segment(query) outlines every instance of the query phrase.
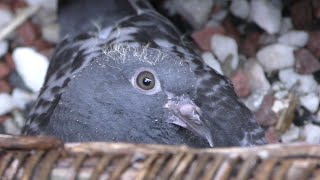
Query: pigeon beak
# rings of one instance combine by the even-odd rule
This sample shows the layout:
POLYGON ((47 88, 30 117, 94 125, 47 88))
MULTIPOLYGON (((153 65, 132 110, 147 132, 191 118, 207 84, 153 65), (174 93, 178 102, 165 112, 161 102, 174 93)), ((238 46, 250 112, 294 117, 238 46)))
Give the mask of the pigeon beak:
POLYGON ((201 118, 202 114, 202 113, 199 107, 195 105, 191 99, 188 96, 184 95, 183 96, 174 98, 170 98, 164 107, 169 109, 172 114, 169 121, 173 124, 180 126, 189 130, 197 135, 206 139, 211 147, 214 147, 212 135, 209 128, 204 119, 201 118))

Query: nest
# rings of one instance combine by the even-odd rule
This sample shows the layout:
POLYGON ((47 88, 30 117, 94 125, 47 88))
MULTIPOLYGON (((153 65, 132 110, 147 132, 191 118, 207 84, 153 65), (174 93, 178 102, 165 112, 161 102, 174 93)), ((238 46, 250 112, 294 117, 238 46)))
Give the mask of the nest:
POLYGON ((23 137, 2 135, 0 138, 0 176, 4 179, 113 179, 218 179, 320 179, 320 145, 309 145, 305 144, 283 145, 279 144, 245 148, 224 148, 196 149, 183 146, 176 146, 154 145, 95 142, 91 143, 63 143, 55 139, 46 137, 23 137))

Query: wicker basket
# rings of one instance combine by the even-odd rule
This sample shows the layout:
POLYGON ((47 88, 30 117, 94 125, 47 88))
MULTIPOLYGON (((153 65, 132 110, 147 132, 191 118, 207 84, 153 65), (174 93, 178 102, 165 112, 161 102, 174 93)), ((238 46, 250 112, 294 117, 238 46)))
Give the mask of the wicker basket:
POLYGON ((0 138, 0 178, 5 179, 108 179, 199 179, 294 179, 300 180, 307 179, 320 179, 320 145, 294 144, 296 145, 280 145, 280 144, 257 147, 245 148, 227 148, 195 149, 184 146, 140 145, 117 143, 80 143, 64 144, 57 140, 45 137, 19 137, 3 135, 0 138))

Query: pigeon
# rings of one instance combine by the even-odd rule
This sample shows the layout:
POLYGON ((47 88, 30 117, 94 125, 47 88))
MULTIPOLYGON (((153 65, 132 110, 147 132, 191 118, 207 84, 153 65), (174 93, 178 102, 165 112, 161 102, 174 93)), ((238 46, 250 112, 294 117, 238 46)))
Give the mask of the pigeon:
POLYGON ((238 98, 230 80, 203 63, 197 48, 192 42, 183 40, 181 33, 169 20, 157 12, 148 1, 140 0, 82 0, 81 3, 71 0, 59 1, 58 8, 59 21, 61 28, 60 32, 62 39, 56 48, 50 63, 44 84, 31 110, 24 127, 22 133, 28 135, 43 135, 56 137, 66 142, 78 142, 99 141, 175 145, 184 145, 201 148, 237 146, 252 146, 265 144, 264 131, 256 121, 252 113, 238 98))

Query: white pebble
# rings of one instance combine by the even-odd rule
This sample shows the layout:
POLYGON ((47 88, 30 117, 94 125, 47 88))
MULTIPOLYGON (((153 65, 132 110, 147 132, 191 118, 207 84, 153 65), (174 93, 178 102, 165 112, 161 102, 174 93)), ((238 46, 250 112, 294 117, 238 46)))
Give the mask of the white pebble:
POLYGON ((271 1, 267 0, 252 0, 251 3, 251 17, 254 22, 268 33, 273 34, 279 32, 281 23, 281 9, 280 9, 272 4, 271 1))
POLYGON ((9 134, 15 135, 19 135, 24 124, 25 124, 25 120, 21 112, 17 110, 13 110, 12 112, 13 118, 10 118, 4 121, 3 125, 5 129, 5 132, 9 134))
POLYGON ((318 85, 316 80, 315 80, 313 75, 300 75, 299 77, 299 81, 298 92, 303 93, 308 93, 315 92, 317 89, 317 85, 318 85))
POLYGON ((15 88, 12 93, 12 98, 15 105, 17 107, 20 109, 25 109, 25 106, 29 103, 30 103, 35 100, 37 96, 35 94, 31 94, 27 92, 20 89, 15 88))
POLYGON ((222 10, 214 14, 211 18, 211 19, 217 21, 215 22, 220 22, 224 20, 228 14, 229 12, 226 10, 222 10))
POLYGON ((207 23, 204 25, 207 27, 214 27, 221 26, 221 22, 213 18, 212 18, 210 19, 209 19, 207 23))
POLYGON ((216 58, 209 52, 206 52, 202 54, 202 58, 205 63, 210 67, 219 73, 223 75, 223 72, 220 64, 216 58))
POLYGON ((250 6, 247 0, 232 0, 231 7, 230 5, 230 10, 233 15, 242 19, 246 19, 249 15, 250 11, 250 6))
POLYGON ((52 43, 58 43, 59 39, 59 25, 57 24, 49 24, 44 26, 43 26, 41 30, 42 30, 42 34, 44 39, 52 43))
POLYGON ((9 47, 9 45, 7 41, 0 41, 0 57, 4 56, 7 52, 9 47))
POLYGON ((24 125, 26 121, 24 116, 21 111, 17 110, 14 110, 12 111, 13 119, 14 120, 16 127, 17 125, 20 130, 24 125))
POLYGON ((248 60, 245 64, 245 71, 246 75, 249 79, 250 88, 252 92, 256 91, 260 91, 267 92, 271 87, 271 86, 264 73, 263 69, 259 63, 254 59, 250 60, 248 60))
POLYGON ((272 108, 271 108, 273 112, 275 112, 277 114, 281 111, 288 108, 289 106, 289 105, 288 101, 284 99, 282 100, 277 99, 273 104, 272 108))
POLYGON ((3 124, 4 128, 6 133, 14 135, 19 135, 21 130, 22 129, 17 126, 12 118, 8 118, 10 119, 5 120, 3 124))
POLYGON ((55 23, 58 21, 57 18, 57 12, 50 10, 42 8, 40 8, 40 9, 37 13, 36 17, 38 22, 43 26, 50 24, 55 23))
POLYGON ((310 93, 304 96, 301 96, 299 99, 302 106, 303 106, 311 112, 314 113, 318 110, 319 105, 320 101, 319 97, 314 93, 310 93))
POLYGON ((10 95, 6 93, 0 93, 0 116, 10 112, 11 111, 15 108, 15 105, 10 95))
POLYGON ((12 21, 13 17, 13 15, 10 10, 3 8, 1 8, 0 11, 0 29, 4 28, 8 23, 12 21))
POLYGON ((200 0, 202 1, 194 0, 187 0, 189 1, 181 0, 176 0, 172 1, 167 1, 166 5, 171 12, 176 11, 186 19, 193 27, 197 29, 203 26, 204 24, 207 20, 210 14, 214 2, 211 0, 200 0))
POLYGON ((287 90, 279 90, 281 91, 277 91, 274 93, 274 97, 278 99, 284 99, 288 97, 289 93, 289 91, 287 90))
POLYGON ((288 89, 296 88, 297 91, 302 94, 314 92, 318 89, 317 88, 318 84, 317 83, 313 76, 314 75, 302 75, 295 72, 294 71, 292 68, 287 68, 289 69, 284 69, 279 72, 279 78, 282 83, 284 83, 285 87, 288 89))
POLYGON ((28 87, 34 92, 38 92, 42 86, 44 82, 44 80, 48 66, 48 59, 34 50, 30 48, 26 48, 24 47, 22 48, 16 48, 13 53, 13 60, 15 63, 18 74, 20 75, 27 87, 28 87))
POLYGON ((299 79, 299 75, 293 71, 295 70, 291 68, 287 68, 289 69, 284 69, 280 71, 279 72, 279 77, 280 81, 284 84, 287 89, 291 89, 295 84, 296 86, 299 79))
POLYGON ((262 92, 257 91, 252 93, 247 98, 243 99, 242 100, 242 101, 251 111, 256 112, 260 107, 262 103, 264 97, 267 93, 262 91, 262 92))
POLYGON ((26 0, 26 1, 29 5, 36 6, 38 5, 50 10, 56 10, 57 8, 57 4, 58 4, 57 0, 49 0, 51 1, 43 0, 26 0))
POLYGON ((292 67, 294 64, 295 59, 294 56, 293 52, 294 48, 291 47, 286 45, 278 44, 275 44, 264 47, 263 49, 259 50, 257 54, 257 58, 264 68, 265 72, 270 72, 288 67, 292 67))
POLYGON ((285 87, 285 86, 282 82, 278 81, 275 81, 272 85, 272 89, 274 93, 274 97, 277 99, 281 100, 287 98, 289 94, 289 92, 285 87))
POLYGON ((291 46, 302 47, 306 45, 308 41, 309 37, 308 33, 304 31, 300 31, 294 30, 286 33, 279 37, 278 41, 283 44, 289 45, 291 46))
POLYGON ((285 132, 281 137, 282 142, 285 143, 290 143, 295 141, 296 139, 297 141, 300 135, 300 129, 297 127, 293 125, 291 125, 290 129, 285 132))
POLYGON ((219 61, 222 62, 226 61, 229 57, 231 60, 231 65, 232 69, 236 69, 238 65, 239 60, 238 53, 238 49, 236 41, 232 38, 230 37, 217 34, 211 38, 211 46, 212 50, 216 56, 217 56, 219 61))
POLYGON ((305 140, 307 143, 318 144, 320 143, 320 127, 312 124, 307 124, 306 126, 305 124, 304 130, 304 134, 306 139, 305 140))
POLYGON ((283 83, 279 81, 275 81, 272 85, 272 90, 275 91, 279 91, 285 89, 285 87, 283 83))

